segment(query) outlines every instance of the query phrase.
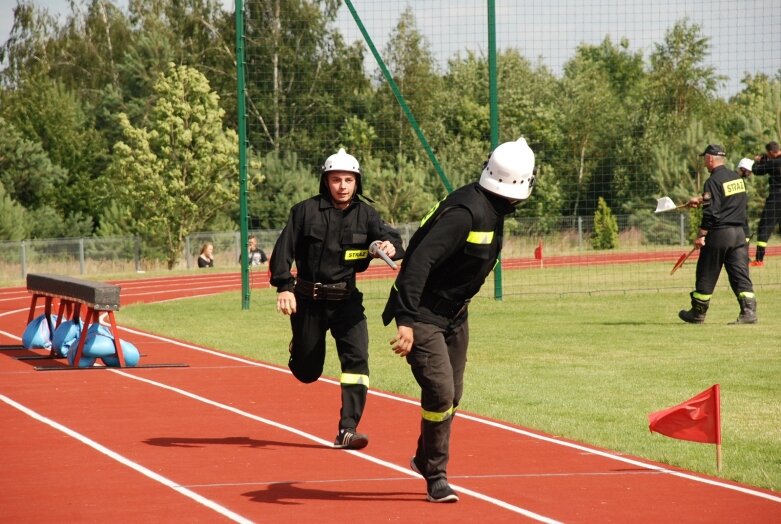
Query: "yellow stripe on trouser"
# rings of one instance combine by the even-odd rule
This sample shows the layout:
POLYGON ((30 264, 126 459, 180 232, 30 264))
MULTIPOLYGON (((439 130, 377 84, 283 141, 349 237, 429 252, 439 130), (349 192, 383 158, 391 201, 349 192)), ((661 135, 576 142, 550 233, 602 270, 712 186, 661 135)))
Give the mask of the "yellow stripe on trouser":
POLYGON ((756 244, 757 247, 767 247, 767 242, 765 241, 758 241, 756 244))
POLYGON ((340 377, 340 385, 363 385, 368 388, 370 383, 369 376, 367 375, 360 374, 342 373, 340 377))
POLYGON ((457 410, 452 405, 449 409, 443 412, 436 412, 428 411, 422 408, 422 419, 433 422, 442 422, 450 418, 452 414, 457 410))
POLYGON ((692 297, 696 299, 700 300, 704 302, 710 300, 712 296, 711 294, 702 294, 695 291, 695 292, 692 293, 692 297))

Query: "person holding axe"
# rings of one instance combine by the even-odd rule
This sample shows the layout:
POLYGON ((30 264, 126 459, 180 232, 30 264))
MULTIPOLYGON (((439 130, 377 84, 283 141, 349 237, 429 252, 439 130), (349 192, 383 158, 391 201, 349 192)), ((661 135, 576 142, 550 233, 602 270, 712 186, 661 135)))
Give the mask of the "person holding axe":
POLYGON ((375 210, 362 199, 361 171, 357 159, 340 148, 337 153, 328 157, 321 168, 320 193, 293 206, 286 225, 275 244, 270 261, 270 283, 277 288, 277 311, 290 317, 292 336, 288 366, 295 377, 304 384, 316 381, 323 372, 326 350, 326 332, 331 330, 341 365, 341 408, 337 434, 333 444, 335 448, 360 449, 368 445, 368 436, 356 431, 364 410, 369 384, 368 333, 361 292, 356 288, 356 274, 367 269, 372 257, 399 260, 404 254, 400 234, 383 221, 375 210), (291 265, 295 261, 296 275, 291 274, 291 265))
POLYGON ((692 309, 679 311, 679 318, 688 323, 699 324, 704 322, 712 295, 723 266, 727 273, 731 288, 740 305, 740 313, 734 324, 752 324, 757 322, 756 309, 756 299, 749 273, 747 246, 744 229, 746 222, 746 210, 748 199, 742 176, 724 166, 726 153, 722 146, 710 143, 700 156, 704 157, 704 165, 710 173, 701 196, 692 197, 688 203, 691 208, 703 207, 703 212, 694 246, 700 253, 697 263, 695 289, 690 295, 692 309))

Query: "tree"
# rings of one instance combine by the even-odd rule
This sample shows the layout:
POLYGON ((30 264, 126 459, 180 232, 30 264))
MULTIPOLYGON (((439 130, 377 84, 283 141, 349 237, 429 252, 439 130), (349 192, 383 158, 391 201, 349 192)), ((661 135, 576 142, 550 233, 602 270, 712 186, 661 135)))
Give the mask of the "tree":
POLYGON ((615 141, 618 118, 617 112, 620 106, 615 94, 611 91, 605 72, 592 62, 580 56, 565 64, 565 74, 562 84, 561 102, 562 124, 566 147, 562 174, 571 180, 564 188, 570 196, 574 194, 569 205, 573 215, 578 215, 580 204, 595 168, 609 156, 609 148, 615 141))
MULTIPOLYGON (((764 75, 744 78, 745 89, 734 97, 732 104, 738 116, 739 120, 736 131, 740 138, 739 146, 744 150, 757 154, 763 150, 766 143, 781 137, 781 79, 771 79, 764 75)), ((750 152, 746 156, 753 156, 750 152)))
POLYGON ((716 75, 714 67, 703 65, 710 50, 709 38, 702 35, 702 28, 696 24, 689 24, 688 18, 677 22, 672 29, 667 31, 663 43, 655 45, 655 50, 650 56, 651 69, 650 73, 652 101, 662 112, 669 114, 674 121, 678 122, 701 109, 715 94, 717 87, 724 81, 724 77, 716 75))
MULTIPOLYGON (((615 208, 619 206, 622 212, 630 211, 632 199, 639 194, 646 198, 649 191, 649 175, 647 163, 640 161, 645 155, 646 149, 643 138, 645 134, 648 117, 641 109, 641 101, 646 98, 647 82, 642 52, 632 52, 629 48, 629 39, 623 38, 616 44, 608 36, 598 45, 579 45, 576 58, 590 64, 603 73, 609 89, 615 99, 616 107, 612 114, 611 136, 605 138, 601 146, 604 150, 601 160, 596 164, 585 193, 589 195, 600 194, 615 208)), ((586 198, 586 204, 593 202, 593 198, 586 198)))
POLYGON ((49 14, 48 10, 35 7, 33 3, 18 3, 14 10, 14 20, 9 37, 0 50, 0 64, 7 64, 0 76, 3 86, 12 88, 16 86, 21 78, 27 74, 48 73, 52 60, 50 49, 50 43, 59 30, 55 19, 49 14))
POLYGON ((616 218, 613 215, 604 198, 600 196, 598 199, 597 209, 594 216, 594 229, 591 236, 592 246, 596 250, 607 249, 612 249, 618 246, 618 227, 616 218))
MULTIPOLYGON (((407 105, 425 134, 437 133, 439 119, 435 102, 441 89, 441 78, 436 69, 436 63, 427 40, 419 31, 411 8, 407 7, 401 14, 397 23, 383 52, 383 59, 407 105)), ((386 152, 385 160, 392 160, 400 155, 412 161, 423 156, 423 149, 401 106, 397 101, 388 82, 378 70, 376 76, 380 87, 375 98, 376 109, 373 113, 376 119, 373 125, 378 131, 379 151, 386 152)))
MULTIPOLYGON (((25 138, 39 144, 53 164, 59 166, 65 173, 64 179, 56 179, 57 190, 48 196, 46 204, 57 209, 63 217, 77 214, 95 221, 100 214, 102 199, 100 180, 104 174, 107 163, 107 147, 102 135, 95 128, 90 109, 80 97, 61 82, 42 75, 21 78, 18 87, 7 96, 3 112, 25 138)), ((91 227, 74 233, 90 235, 93 231, 91 227)))
POLYGON ((250 0, 245 4, 247 72, 247 116, 249 141, 261 156, 270 151, 294 150, 303 163, 315 166, 321 162, 324 152, 335 151, 340 142, 339 129, 350 116, 364 118, 368 111, 366 101, 371 92, 368 79, 363 70, 364 49, 361 44, 346 46, 341 34, 327 25, 334 20, 340 3, 336 0, 250 0))
POLYGON ((372 175, 363 177, 364 192, 374 201, 374 206, 383 218, 390 223, 395 224, 417 222, 436 203, 436 198, 432 192, 420 189, 426 187, 427 172, 413 163, 406 160, 402 155, 398 156, 392 167, 383 166, 379 160, 368 158, 363 160, 362 171, 372 175))
POLYGON ((702 144, 710 142, 720 142, 720 140, 707 140, 702 122, 695 120, 688 125, 682 135, 671 137, 668 142, 658 144, 653 148, 652 163, 652 178, 656 183, 662 195, 669 196, 679 202, 687 200, 690 196, 701 192, 704 181, 707 176, 701 172, 702 164, 699 154, 703 148, 702 144))
POLYGON ((161 247, 170 269, 179 260, 185 236, 200 229, 222 209, 234 202, 238 197, 237 137, 234 131, 224 129, 222 123, 223 113, 218 98, 203 75, 192 67, 171 65, 165 75, 161 75, 154 87, 155 97, 148 120, 148 127, 134 127, 126 115, 120 114, 120 121, 124 140, 115 144, 112 172, 117 184, 120 204, 133 213, 129 219, 137 233, 161 247))
POLYGON ((0 183, 4 188, 4 192, 12 199, 25 208, 36 209, 50 205, 55 196, 56 189, 64 184, 67 175, 62 168, 53 164, 39 142, 32 141, 24 137, 14 124, 0 116, 0 183))
POLYGON ((250 228, 275 229, 280 229, 285 226, 290 209, 297 203, 318 193, 319 189, 319 178, 313 174, 310 168, 301 164, 296 153, 292 152, 284 155, 281 159, 277 152, 271 151, 263 158, 264 174, 264 179, 249 196, 248 203, 248 212, 250 223, 250 228))
POLYGON ((7 194, 3 185, 0 181, 0 240, 5 240, 18 241, 27 238, 28 232, 27 225, 30 223, 27 215, 27 211, 7 194))
POLYGON ((4 206, 13 216, 17 216, 16 205, 26 210, 25 217, 34 216, 35 220, 24 220, 24 228, 14 228, 14 236, 21 231, 34 238, 67 236, 71 237, 91 235, 93 228, 93 217, 79 211, 67 211, 63 209, 63 194, 67 194, 67 172, 52 162, 40 142, 26 139, 13 123, 0 117, 0 182, 8 201, 4 206))

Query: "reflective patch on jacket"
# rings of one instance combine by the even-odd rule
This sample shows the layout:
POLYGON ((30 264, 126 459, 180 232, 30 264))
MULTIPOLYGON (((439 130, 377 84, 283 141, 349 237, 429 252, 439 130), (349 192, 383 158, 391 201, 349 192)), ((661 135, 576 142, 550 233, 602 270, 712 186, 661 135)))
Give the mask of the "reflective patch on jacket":
POLYGON ((745 193, 746 191, 744 181, 743 179, 738 179, 723 183, 723 188, 725 196, 729 196, 740 193, 745 193))
POLYGON ((353 261, 366 259, 369 255, 368 249, 348 249, 344 251, 344 261, 348 262, 353 261))
POLYGON ((470 231, 470 232, 466 240, 467 243, 478 244, 482 245, 489 244, 493 241, 494 233, 493 231, 470 231))

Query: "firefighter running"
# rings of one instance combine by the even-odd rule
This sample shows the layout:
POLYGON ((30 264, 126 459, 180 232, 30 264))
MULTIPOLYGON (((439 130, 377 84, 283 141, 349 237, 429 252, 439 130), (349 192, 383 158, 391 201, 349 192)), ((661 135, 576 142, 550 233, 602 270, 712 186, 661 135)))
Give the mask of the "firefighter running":
POLYGON ((287 223, 275 245, 270 262, 271 284, 277 288, 277 310, 290 318, 292 333, 290 345, 289 369, 300 382, 312 383, 322 375, 326 350, 326 331, 331 330, 341 366, 341 412, 334 448, 360 449, 368 445, 368 436, 356 431, 365 406, 369 384, 368 333, 361 292, 356 287, 356 273, 367 270, 371 259, 369 247, 372 242, 379 241, 379 250, 395 261, 404 255, 400 234, 380 219, 376 211, 359 197, 362 191, 360 166, 356 158, 342 150, 328 157, 321 170, 320 194, 298 203, 291 209, 287 223), (293 261, 297 270, 295 278, 290 270, 293 261))

